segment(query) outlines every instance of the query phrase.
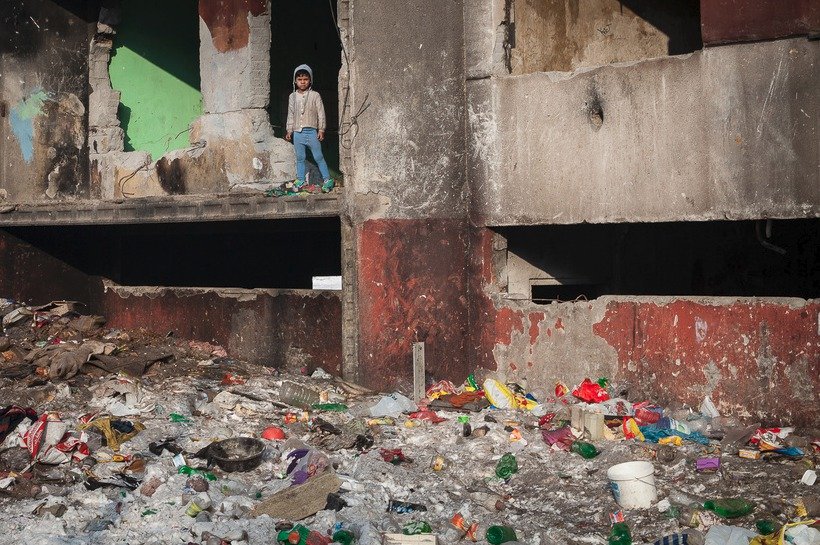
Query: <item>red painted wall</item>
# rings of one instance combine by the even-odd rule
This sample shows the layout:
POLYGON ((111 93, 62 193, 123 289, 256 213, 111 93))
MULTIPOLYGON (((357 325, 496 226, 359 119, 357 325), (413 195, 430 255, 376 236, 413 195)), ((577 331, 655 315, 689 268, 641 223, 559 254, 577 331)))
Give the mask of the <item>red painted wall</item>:
POLYGON ((227 296, 214 290, 175 290, 169 287, 159 295, 148 295, 123 297, 110 288, 106 293, 101 288, 94 299, 95 311, 108 318, 108 327, 132 328, 147 327, 156 332, 174 331, 177 337, 216 342, 225 347, 231 357, 281 368, 288 362, 288 353, 303 358, 308 372, 320 367, 335 375, 341 375, 341 305, 340 292, 281 291, 258 292, 253 296, 227 296))
POLYGON ((471 370, 465 352, 468 310, 467 296, 466 227, 461 220, 408 220, 379 219, 369 220, 358 226, 356 232, 359 260, 358 295, 360 319, 359 344, 359 379, 363 384, 384 390, 412 388, 412 342, 425 341, 426 370, 432 378, 463 381, 471 370))
POLYGON ((5 232, 0 229, 0 296, 35 305, 48 303, 53 300, 72 300, 83 302, 87 301, 91 277, 31 245, 5 232))
POLYGON ((820 419, 820 333, 818 322, 820 303, 814 302, 795 307, 774 300, 755 302, 739 301, 728 304, 705 304, 688 300, 677 300, 666 304, 624 301, 609 303, 604 319, 593 327, 594 333, 605 339, 617 352, 617 375, 635 386, 634 393, 665 403, 676 399, 698 406, 707 392, 719 407, 735 414, 750 414, 765 420, 775 420, 815 426, 820 419))
POLYGON ((797 36, 820 31, 820 3, 815 0, 701 0, 701 16, 702 36, 704 44, 711 45, 734 42, 774 39, 789 36, 797 36))

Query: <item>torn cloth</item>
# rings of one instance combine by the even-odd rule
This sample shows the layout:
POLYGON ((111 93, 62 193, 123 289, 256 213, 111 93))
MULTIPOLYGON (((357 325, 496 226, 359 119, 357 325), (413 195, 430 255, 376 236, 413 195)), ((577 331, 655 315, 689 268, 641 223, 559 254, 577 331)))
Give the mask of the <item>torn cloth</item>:
POLYGON ((23 408, 15 405, 11 405, 0 410, 0 443, 3 443, 8 435, 16 429, 19 423, 28 418, 33 422, 37 420, 38 416, 36 412, 31 408, 23 408))

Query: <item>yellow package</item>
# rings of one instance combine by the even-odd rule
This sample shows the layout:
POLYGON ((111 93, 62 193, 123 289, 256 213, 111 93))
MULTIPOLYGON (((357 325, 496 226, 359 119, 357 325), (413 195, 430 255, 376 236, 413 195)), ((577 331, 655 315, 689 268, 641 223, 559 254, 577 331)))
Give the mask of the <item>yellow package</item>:
POLYGON ((661 445, 673 445, 678 447, 682 446, 683 442, 681 436, 670 436, 661 438, 657 441, 661 445))
POLYGON ((513 409, 517 408, 517 403, 514 395, 511 390, 499 381, 494 379, 486 379, 483 385, 485 395, 492 405, 500 409, 513 409))

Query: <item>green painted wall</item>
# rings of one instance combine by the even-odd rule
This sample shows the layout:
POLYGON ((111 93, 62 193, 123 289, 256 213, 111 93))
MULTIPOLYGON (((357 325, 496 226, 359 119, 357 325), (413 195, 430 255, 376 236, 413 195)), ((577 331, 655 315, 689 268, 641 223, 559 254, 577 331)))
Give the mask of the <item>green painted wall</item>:
POLYGON ((189 146, 188 127, 202 112, 199 71, 199 19, 196 0, 123 0, 122 5, 122 21, 117 30, 109 70, 112 86, 122 93, 118 115, 125 133, 125 151, 139 150, 150 152, 156 162, 165 152, 189 146))

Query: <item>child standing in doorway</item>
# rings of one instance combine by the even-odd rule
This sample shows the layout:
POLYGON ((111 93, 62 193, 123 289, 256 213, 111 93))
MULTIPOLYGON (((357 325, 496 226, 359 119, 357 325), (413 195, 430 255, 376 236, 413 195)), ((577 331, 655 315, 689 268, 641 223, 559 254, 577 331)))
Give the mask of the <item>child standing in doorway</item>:
POLYGON ((296 166, 297 174, 294 186, 297 190, 303 188, 307 184, 306 177, 306 154, 308 147, 317 164, 323 181, 321 187, 322 192, 330 192, 334 186, 334 182, 331 178, 328 167, 322 152, 321 143, 324 139, 326 127, 326 118, 322 100, 320 94, 312 89, 313 74, 311 68, 304 63, 294 70, 294 90, 289 97, 285 139, 294 143, 296 155, 296 166))

